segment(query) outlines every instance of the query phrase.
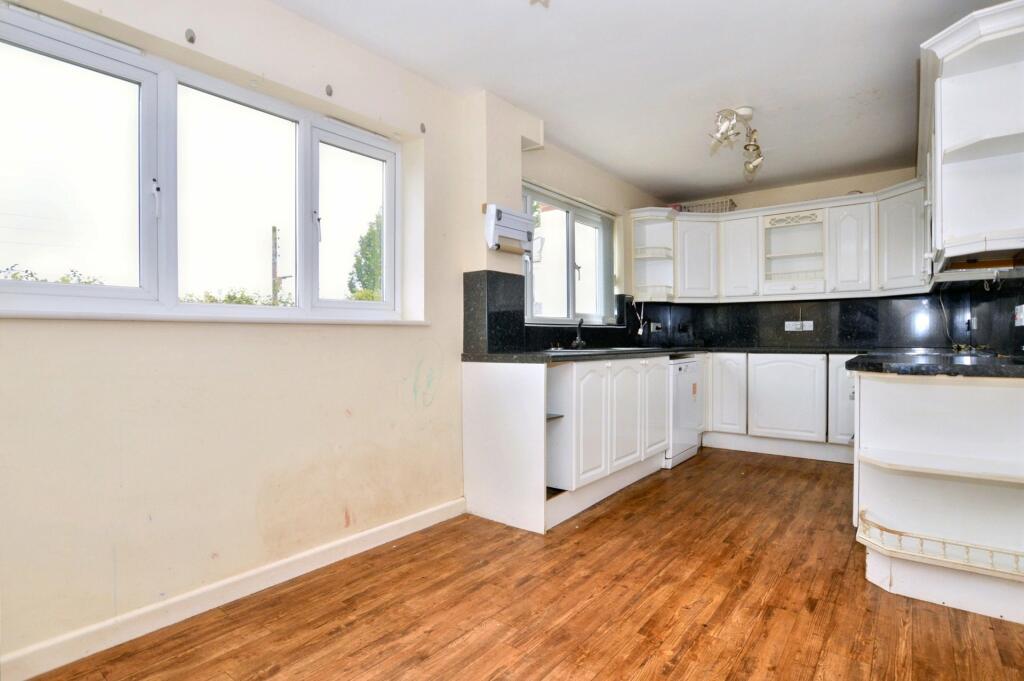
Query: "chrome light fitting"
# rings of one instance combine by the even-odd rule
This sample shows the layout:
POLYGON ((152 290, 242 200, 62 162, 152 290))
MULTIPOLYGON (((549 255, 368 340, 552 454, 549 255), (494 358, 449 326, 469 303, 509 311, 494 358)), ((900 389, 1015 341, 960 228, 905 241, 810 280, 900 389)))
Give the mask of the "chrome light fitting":
POLYGON ((746 142, 743 148, 746 159, 744 163, 745 174, 752 175, 763 165, 764 157, 757 138, 757 130, 751 127, 750 122, 753 115, 753 109, 747 106, 731 109, 724 109, 717 112, 715 120, 715 132, 709 134, 714 146, 728 144, 742 132, 746 132, 746 142))

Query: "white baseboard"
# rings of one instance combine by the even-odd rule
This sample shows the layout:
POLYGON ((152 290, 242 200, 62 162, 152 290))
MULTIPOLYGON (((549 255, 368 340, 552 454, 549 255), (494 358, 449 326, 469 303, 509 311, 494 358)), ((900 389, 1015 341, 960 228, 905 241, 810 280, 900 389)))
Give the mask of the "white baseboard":
POLYGON ((588 484, 573 491, 565 491, 547 500, 545 506, 545 529, 549 529, 579 513, 627 486, 661 469, 665 454, 659 454, 625 468, 595 482, 588 484))
POLYGON ((703 434, 702 446, 737 450, 758 453, 795 457, 842 463, 852 464, 854 459, 853 446, 770 438, 719 432, 708 432, 703 434))
POLYGON ((274 562, 173 597, 58 636, 9 653, 0 658, 0 678, 4 681, 20 681, 238 599, 465 513, 465 498, 460 498, 316 547, 274 562))

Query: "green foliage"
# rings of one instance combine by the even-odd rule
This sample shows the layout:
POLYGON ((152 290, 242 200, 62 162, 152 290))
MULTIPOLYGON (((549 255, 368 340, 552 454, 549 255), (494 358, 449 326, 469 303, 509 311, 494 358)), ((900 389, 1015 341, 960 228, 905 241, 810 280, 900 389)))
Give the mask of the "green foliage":
POLYGON ((379 211, 373 221, 369 223, 367 231, 359 238, 358 249, 356 253, 352 270, 348 278, 348 287, 352 300, 369 301, 383 301, 383 245, 382 241, 383 223, 382 211, 379 211))
POLYGON ((21 268, 17 263, 0 269, 0 279, 53 283, 88 285, 103 285, 102 281, 95 277, 84 274, 73 268, 55 280, 50 280, 38 276, 36 272, 26 268, 21 268))
POLYGON ((272 294, 263 295, 240 288, 238 289, 230 289, 222 294, 215 294, 209 291, 204 291, 201 295, 187 294, 181 298, 182 302, 193 303, 276 306, 294 306, 294 296, 290 293, 279 293, 276 304, 272 294))

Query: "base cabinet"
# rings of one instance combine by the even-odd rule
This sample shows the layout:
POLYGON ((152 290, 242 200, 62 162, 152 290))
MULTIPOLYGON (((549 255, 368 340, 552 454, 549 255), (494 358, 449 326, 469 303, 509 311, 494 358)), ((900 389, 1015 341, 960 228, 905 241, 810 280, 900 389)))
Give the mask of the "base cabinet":
POLYGON ((827 356, 823 354, 751 354, 748 361, 749 399, 749 435, 821 442, 826 442, 827 384, 827 356))
POLYGON ((828 384, 829 388, 828 407, 828 442, 835 444, 848 445, 852 443, 854 438, 855 398, 855 383, 852 372, 847 371, 845 366, 847 361, 851 359, 856 355, 848 354, 846 355, 829 355, 829 375, 828 384))
POLYGON ((557 489, 575 490, 652 456, 662 456, 668 447, 669 417, 669 384, 668 361, 666 357, 566 363, 548 368, 548 415, 546 485, 557 489))
POLYGON ((712 430, 721 432, 747 434, 747 355, 743 353, 713 353, 712 358, 712 385, 711 389, 712 401, 712 430))
POLYGON ((641 428, 643 403, 641 392, 643 369, 639 362, 628 360, 610 361, 610 414, 609 419, 610 429, 610 473, 642 460, 641 428))
POLYGON ((669 362, 668 356, 641 360, 643 369, 642 459, 657 456, 663 456, 669 445, 670 413, 669 391, 670 387, 669 362))

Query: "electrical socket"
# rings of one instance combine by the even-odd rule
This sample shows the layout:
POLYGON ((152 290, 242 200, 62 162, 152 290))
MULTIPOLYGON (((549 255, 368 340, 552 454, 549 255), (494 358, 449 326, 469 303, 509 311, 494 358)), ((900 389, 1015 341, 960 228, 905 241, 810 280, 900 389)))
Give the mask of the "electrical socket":
POLYGON ((814 331, 814 322, 810 320, 802 321, 802 331, 814 331))
POLYGON ((1015 306, 1014 311, 1014 325, 1019 327, 1024 325, 1024 304, 1015 306))
POLYGON ((799 321, 784 321, 784 327, 785 331, 789 332, 794 331, 803 331, 803 322, 799 321))
POLYGON ((660 332, 663 327, 662 323, 658 322, 651 322, 650 325, 651 332, 660 332))

